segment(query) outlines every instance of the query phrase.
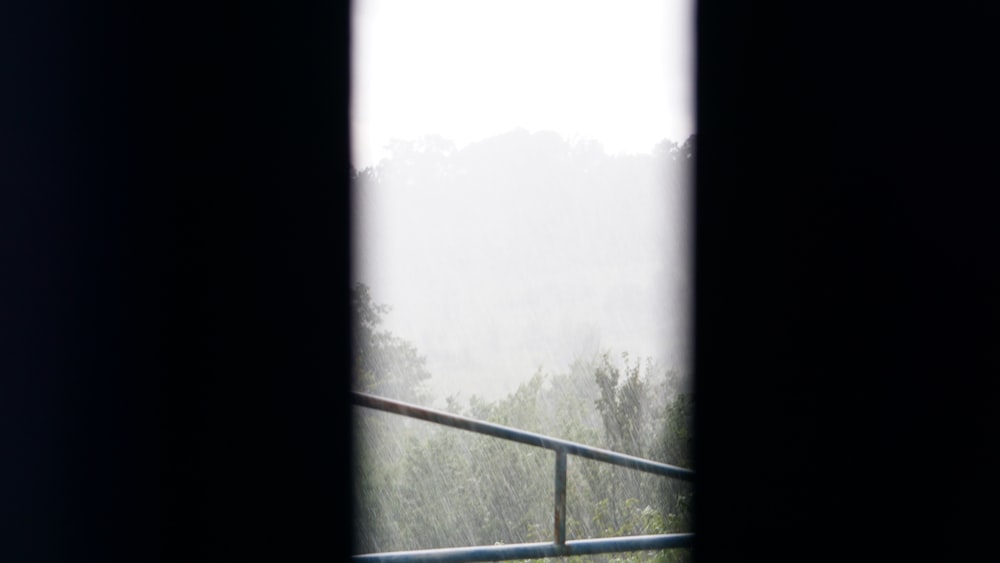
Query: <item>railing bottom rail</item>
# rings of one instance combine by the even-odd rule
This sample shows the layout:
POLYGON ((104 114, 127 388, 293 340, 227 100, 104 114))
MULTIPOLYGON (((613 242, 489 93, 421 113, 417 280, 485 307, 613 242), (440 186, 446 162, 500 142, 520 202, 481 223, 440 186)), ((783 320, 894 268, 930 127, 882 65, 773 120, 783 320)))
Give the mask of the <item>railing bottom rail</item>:
POLYGON ((649 551, 673 548, 692 547, 695 534, 689 533, 672 534, 618 537, 568 541, 561 545, 554 543, 531 543, 503 545, 450 548, 357 555, 352 558, 356 562, 380 563, 385 562, 405 563, 428 562, 455 563, 487 561, 498 561, 518 559, 537 559, 549 557, 583 555, 620 552, 649 551))

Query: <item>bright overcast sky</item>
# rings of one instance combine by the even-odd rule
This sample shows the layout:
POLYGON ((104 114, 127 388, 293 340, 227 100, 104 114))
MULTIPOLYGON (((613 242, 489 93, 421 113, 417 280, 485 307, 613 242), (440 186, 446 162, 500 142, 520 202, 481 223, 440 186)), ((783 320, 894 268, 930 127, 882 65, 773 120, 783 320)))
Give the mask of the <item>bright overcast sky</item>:
MULTIPOLYGON (((360 170, 390 156, 384 149, 392 139, 409 140, 435 134, 456 142, 457 148, 520 128, 533 132, 552 130, 570 142, 586 138, 600 142, 608 153, 647 153, 664 138, 680 143, 694 132, 692 97, 692 0, 356 0, 354 6, 353 94, 352 115, 355 166, 360 170)), ((402 189, 388 181, 367 193, 358 212, 364 236, 358 236, 358 279, 371 287, 374 300, 393 306, 385 328, 413 343, 427 359, 439 400, 448 392, 478 393, 496 398, 539 369, 563 370, 590 338, 611 349, 670 360, 670 352, 659 346, 686 322, 682 305, 665 300, 687 265, 666 263, 666 250, 648 250, 624 268, 595 272, 592 263, 567 264, 557 275, 510 277, 525 265, 515 261, 518 252, 553 245, 550 225, 534 225, 523 205, 497 206, 494 217, 467 224, 476 207, 455 192, 429 194, 430 186, 402 189), (473 245, 503 239, 513 258, 501 251, 482 261, 462 261, 470 253, 455 242, 473 245), (547 311, 517 309, 511 300, 521 294, 547 306, 547 311)), ((608 186, 574 191, 575 204, 561 207, 561 221, 592 234, 592 241, 614 241, 627 234, 626 248, 608 250, 623 255, 636 248, 651 248, 663 240, 683 238, 682 197, 667 188, 632 186, 633 192, 608 186), (585 213, 570 210, 602 204, 605 222, 592 224, 585 213), (635 190, 651 195, 638 204, 629 200, 635 190)), ((537 208, 554 196, 543 188, 530 195, 537 208)))
POLYGON ((646 153, 664 137, 679 142, 694 132, 692 84, 692 0, 354 0, 353 100, 352 116, 355 162, 360 169, 388 156, 382 149, 392 138, 409 139, 434 133, 457 142, 458 147, 523 126, 530 131, 553 130, 568 140, 586 138, 599 140, 609 152, 646 153))

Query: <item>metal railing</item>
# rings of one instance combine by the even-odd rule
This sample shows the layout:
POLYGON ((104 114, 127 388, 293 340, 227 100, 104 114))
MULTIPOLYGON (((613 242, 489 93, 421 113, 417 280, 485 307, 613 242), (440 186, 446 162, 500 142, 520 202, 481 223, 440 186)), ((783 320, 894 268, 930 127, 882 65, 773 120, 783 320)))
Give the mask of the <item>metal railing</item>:
POLYGON ((353 559, 360 562, 452 562, 495 561, 666 549, 692 546, 694 537, 693 533, 681 533, 566 541, 566 493, 567 455, 572 455, 671 478, 692 481, 695 473, 691 470, 487 422, 354 391, 351 399, 357 405, 525 444, 555 451, 554 539, 553 543, 533 543, 420 550, 357 555, 353 559))

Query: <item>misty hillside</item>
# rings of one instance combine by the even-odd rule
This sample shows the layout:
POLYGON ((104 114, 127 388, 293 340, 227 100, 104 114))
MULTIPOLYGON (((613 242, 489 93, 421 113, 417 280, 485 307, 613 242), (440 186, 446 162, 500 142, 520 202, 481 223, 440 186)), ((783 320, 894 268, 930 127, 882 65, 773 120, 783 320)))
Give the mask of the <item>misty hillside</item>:
POLYGON ((511 391, 539 369, 562 369, 576 358, 606 350, 626 350, 683 369, 685 364, 688 273, 686 259, 687 187, 694 147, 693 137, 681 146, 665 140, 645 155, 609 156, 596 141, 568 141, 554 133, 518 129, 457 149, 451 141, 433 136, 391 143, 391 158, 355 173, 356 234, 356 277, 393 308, 384 318, 387 327, 416 346, 426 357, 432 385, 439 397, 458 392, 497 398, 511 391))

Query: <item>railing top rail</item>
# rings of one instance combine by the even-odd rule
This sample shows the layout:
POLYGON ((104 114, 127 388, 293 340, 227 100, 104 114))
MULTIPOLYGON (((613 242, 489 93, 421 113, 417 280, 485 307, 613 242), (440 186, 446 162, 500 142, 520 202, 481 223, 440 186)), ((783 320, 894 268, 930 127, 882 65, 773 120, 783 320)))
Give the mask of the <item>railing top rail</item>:
POLYGON ((544 448, 633 469, 687 481, 693 480, 695 474, 692 470, 555 438, 428 408, 358 392, 352 392, 352 400, 357 405, 491 436, 507 440, 544 448))

